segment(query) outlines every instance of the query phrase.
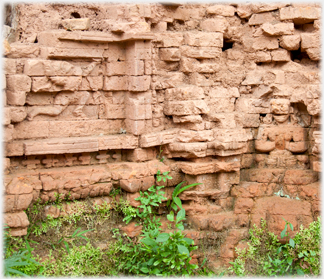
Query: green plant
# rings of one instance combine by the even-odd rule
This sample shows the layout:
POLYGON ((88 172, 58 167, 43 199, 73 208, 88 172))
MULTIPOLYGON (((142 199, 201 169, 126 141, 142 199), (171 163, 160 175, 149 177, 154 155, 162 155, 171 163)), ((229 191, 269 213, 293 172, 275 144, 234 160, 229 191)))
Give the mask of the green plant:
POLYGON ((50 252, 48 259, 43 263, 44 267, 43 275, 48 276, 74 276, 72 277, 81 276, 98 276, 107 274, 107 270, 105 264, 107 259, 104 257, 104 253, 98 248, 94 248, 89 242, 83 246, 75 246, 73 245, 70 249, 70 253, 66 253, 64 249, 60 251, 60 256, 54 260, 50 252))
POLYGON ((289 237, 289 228, 293 232, 293 225, 284 218, 285 226, 280 235, 281 239, 288 238, 286 243, 282 244, 278 241, 277 236, 267 230, 265 221, 261 219, 261 228, 254 227, 250 231, 250 240, 248 249, 237 250, 238 257, 232 262, 229 271, 239 276, 247 275, 278 276, 311 274, 320 275, 320 244, 321 240, 320 233, 320 219, 310 224, 308 230, 301 227, 299 232, 297 232, 294 238, 289 237))
MULTIPOLYGON (((169 276, 176 275, 192 275, 199 266, 189 263, 191 259, 190 253, 198 247, 193 245, 193 240, 185 237, 182 231, 184 229, 183 222, 185 219, 185 211, 182 207, 181 200, 177 197, 182 191, 199 184, 194 184, 181 188, 182 182, 176 188, 172 196, 172 208, 174 208, 167 217, 169 221, 174 223, 176 230, 168 233, 161 233, 160 225, 160 218, 156 218, 156 208, 165 200, 164 193, 161 189, 165 186, 152 186, 146 191, 140 192, 140 196, 136 200, 140 201, 141 205, 136 210, 136 216, 143 225, 142 234, 139 242, 134 244, 127 236, 125 244, 118 230, 114 231, 114 235, 119 245, 118 252, 119 260, 116 272, 122 272, 128 274, 169 276), (178 205, 180 210, 175 214, 178 205)), ((173 178, 168 175, 170 173, 157 171, 157 182, 165 181, 173 178)), ((129 215, 124 218, 124 221, 128 222, 135 216, 129 215)), ((115 245, 109 252, 110 257, 117 250, 115 245)))
POLYGON ((114 197, 114 199, 117 195, 121 194, 122 191, 120 187, 116 188, 114 188, 110 191, 109 196, 114 197))
POLYGON ((96 204, 94 206, 95 211, 97 219, 97 223, 100 225, 111 216, 111 212, 112 206, 105 201, 104 203, 100 205, 96 204))
POLYGON ((31 253, 33 249, 29 245, 28 241, 25 242, 25 247, 21 247, 19 251, 14 251, 9 249, 9 236, 7 231, 4 231, 4 249, 5 253, 4 266, 3 264, 4 270, 4 276, 15 276, 19 275, 27 277, 27 276, 32 275, 36 273, 41 273, 42 269, 41 264, 36 261, 33 257, 31 253))
POLYGON ((167 171, 162 173, 160 172, 162 171, 158 170, 156 175, 157 181, 158 182, 160 182, 162 179, 164 183, 165 181, 166 183, 167 179, 172 179, 172 177, 168 175, 169 173, 169 171, 167 171))
POLYGON ((162 156, 163 150, 161 145, 159 148, 159 155, 158 153, 157 157, 161 163, 162 162, 165 160, 164 156, 162 156))
POLYGON ((68 241, 72 243, 72 242, 78 238, 81 238, 87 240, 85 241, 89 241, 89 239, 88 238, 84 236, 84 234, 90 231, 94 231, 92 230, 94 229, 90 230, 79 231, 81 232, 78 231, 82 229, 81 228, 77 228, 71 236, 63 237, 61 237, 57 244, 60 244, 62 241, 65 246, 68 253, 70 253, 70 249, 69 246, 68 241), (67 240, 64 240, 65 239, 67 240))
POLYGON ((189 263, 190 259, 191 261, 190 252, 198 248, 197 246, 193 246, 193 240, 189 238, 185 238, 181 231, 183 227, 182 221, 185 220, 185 210, 181 209, 176 216, 172 215, 168 215, 168 219, 173 222, 179 230, 168 233, 158 233, 155 238, 148 237, 148 236, 140 241, 145 245, 145 250, 150 256, 150 260, 142 264, 141 271, 146 274, 153 275, 167 276, 180 274, 185 275, 189 275, 193 274, 193 270, 198 268, 198 266, 189 263))
POLYGON ((118 202, 115 208, 117 211, 121 211, 125 217, 124 217, 123 221, 125 221, 127 225, 132 219, 137 217, 137 212, 136 208, 132 207, 129 202, 130 201, 125 200, 122 198, 120 198, 119 203, 118 202))
POLYGON ((180 182, 175 188, 172 194, 172 199, 167 201, 167 206, 169 206, 171 202, 171 206, 170 206, 173 210, 177 211, 178 210, 177 206, 180 209, 182 209, 182 204, 181 200, 178 196, 179 194, 188 189, 196 186, 202 184, 200 183, 195 183, 187 185, 181 188, 181 187, 184 182, 180 182))

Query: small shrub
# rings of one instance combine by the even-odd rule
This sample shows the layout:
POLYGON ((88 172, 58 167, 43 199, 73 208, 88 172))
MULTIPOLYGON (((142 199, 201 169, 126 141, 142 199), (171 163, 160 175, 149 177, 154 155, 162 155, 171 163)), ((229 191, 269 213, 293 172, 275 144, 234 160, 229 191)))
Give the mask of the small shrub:
POLYGON ((272 233, 268 231, 265 220, 261 220, 261 229, 255 225, 250 231, 250 240, 248 243, 248 249, 236 250, 238 257, 231 263, 230 272, 239 276, 249 275, 260 276, 272 276, 303 275, 307 274, 316 275, 320 275, 320 245, 321 241, 320 224, 320 219, 317 220, 311 223, 307 229, 301 227, 299 233, 298 231, 293 239, 289 237, 289 229, 293 232, 293 225, 289 222, 285 220, 286 224, 284 229, 281 233, 281 238, 288 237, 289 241, 284 244, 280 244, 277 237, 272 233))

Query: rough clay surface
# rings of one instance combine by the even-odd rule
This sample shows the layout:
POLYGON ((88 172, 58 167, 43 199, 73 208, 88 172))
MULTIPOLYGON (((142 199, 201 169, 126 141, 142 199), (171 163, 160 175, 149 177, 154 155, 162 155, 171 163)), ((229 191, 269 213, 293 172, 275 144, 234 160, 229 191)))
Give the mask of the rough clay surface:
MULTIPOLYGON (((4 166, 5 204, 5 220, 15 236, 26 234, 29 223, 24 210, 39 197, 43 201, 55 199, 55 192, 78 199, 108 195, 112 188, 120 186, 127 194, 127 199, 135 206, 138 193, 156 183, 154 176, 158 170, 169 171, 174 180, 168 181, 166 191, 169 198, 173 187, 182 181, 203 183, 182 193, 181 198, 190 221, 197 230, 223 232, 227 235, 221 246, 216 266, 233 260, 235 247, 240 244, 249 227, 260 222, 260 218, 267 219, 270 230, 279 233, 284 225, 283 217, 291 222, 296 229, 315 220, 319 214, 320 130, 320 23, 321 7, 317 4, 172 4, 15 4, 6 18, 4 48, 4 112, 3 116, 5 152, 4 166)), ((196 231, 189 231, 188 235, 194 236, 196 231)))

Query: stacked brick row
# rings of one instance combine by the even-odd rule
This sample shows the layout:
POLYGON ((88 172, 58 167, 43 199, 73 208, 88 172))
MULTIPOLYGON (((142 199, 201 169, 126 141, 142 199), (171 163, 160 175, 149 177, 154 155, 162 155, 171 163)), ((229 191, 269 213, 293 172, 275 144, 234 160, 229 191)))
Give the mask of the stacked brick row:
POLYGON ((173 3, 129 5, 110 4, 92 5, 19 4, 14 8, 22 14, 32 14, 11 23, 17 37, 8 36, 5 45, 4 69, 5 73, 4 127, 5 159, 5 219, 15 235, 25 235, 28 222, 24 210, 39 197, 42 201, 54 200, 56 193, 75 199, 108 195, 113 187, 122 187, 132 205, 139 205, 135 200, 141 191, 156 183, 155 175, 158 170, 169 171, 174 180, 166 182, 168 197, 175 185, 184 180, 188 183, 203 183, 184 192, 180 196, 191 224, 198 230, 227 234, 221 245, 215 265, 221 265, 233 259, 235 246, 243 247, 248 227, 266 217, 270 229, 278 234, 284 226, 283 217, 293 223, 295 229, 308 224, 319 215, 320 128, 320 78, 319 74, 320 46, 320 6, 316 4, 191 4, 185 5, 173 3))

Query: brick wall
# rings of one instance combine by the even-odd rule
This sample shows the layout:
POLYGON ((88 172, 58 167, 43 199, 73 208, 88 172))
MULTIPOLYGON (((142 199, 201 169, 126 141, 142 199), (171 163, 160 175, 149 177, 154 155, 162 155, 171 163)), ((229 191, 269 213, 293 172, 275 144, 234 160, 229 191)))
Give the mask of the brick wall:
POLYGON ((127 194, 127 199, 133 203, 140 190, 144 190, 154 184, 157 170, 168 171, 175 178, 166 185, 170 190, 183 179, 188 183, 201 182, 199 186, 184 192, 181 197, 189 219, 197 229, 216 232, 228 232, 220 251, 221 262, 227 262, 234 257, 234 250, 251 225, 260 222, 260 218, 266 218, 271 231, 279 233, 285 224, 281 217, 288 219, 296 229, 313 221, 319 214, 320 128, 320 4, 178 4, 81 4, 16 4, 11 21, 7 17, 5 29, 3 68, 3 94, 5 218, 14 235, 25 235, 29 224, 25 211, 36 198, 44 201, 55 200, 55 192, 76 199, 108 195, 113 187, 121 187, 127 194))

